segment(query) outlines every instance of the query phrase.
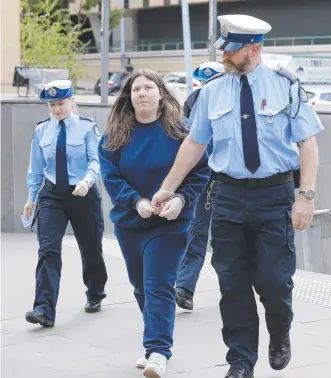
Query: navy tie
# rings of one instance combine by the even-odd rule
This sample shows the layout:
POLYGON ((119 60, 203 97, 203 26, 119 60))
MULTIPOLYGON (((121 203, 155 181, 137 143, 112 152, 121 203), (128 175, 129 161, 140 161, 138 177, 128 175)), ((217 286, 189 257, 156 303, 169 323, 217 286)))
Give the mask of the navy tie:
POLYGON ((243 145, 243 152, 245 164, 246 168, 254 174, 260 166, 260 160, 258 144, 256 123, 255 116, 254 106, 251 88, 246 75, 242 75, 241 78, 242 83, 242 87, 240 96, 241 116, 242 141, 243 145))
POLYGON ((59 122, 60 127, 60 131, 58 136, 56 150, 56 191, 60 194, 64 194, 69 188, 69 182, 67 166, 66 151, 66 127, 64 121, 59 122))

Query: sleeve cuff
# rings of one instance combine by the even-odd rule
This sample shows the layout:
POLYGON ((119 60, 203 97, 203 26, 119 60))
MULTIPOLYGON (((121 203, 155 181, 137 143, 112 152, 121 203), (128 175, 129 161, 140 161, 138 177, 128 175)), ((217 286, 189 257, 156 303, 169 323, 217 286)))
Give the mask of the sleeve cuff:
POLYGON ((320 132, 324 130, 324 127, 321 128, 321 127, 318 123, 313 130, 302 135, 293 135, 292 133, 292 142, 295 143, 301 142, 306 139, 307 139, 316 135, 320 132))
POLYGON ((195 130, 191 130, 189 134, 190 136, 193 140, 195 142, 202 145, 208 145, 210 142, 212 138, 210 137, 205 138, 200 135, 201 136, 197 136, 197 134, 193 131, 195 130))
POLYGON ((140 201, 145 200, 145 198, 141 197, 138 193, 134 195, 133 202, 133 207, 136 211, 138 206, 138 205, 140 201))
POLYGON ((86 174, 83 180, 86 181, 90 182, 91 184, 91 186, 95 184, 96 180, 94 176, 90 173, 86 173, 86 174))
POLYGON ((30 191, 29 194, 28 201, 35 202, 36 202, 36 200, 38 192, 34 192, 30 191))

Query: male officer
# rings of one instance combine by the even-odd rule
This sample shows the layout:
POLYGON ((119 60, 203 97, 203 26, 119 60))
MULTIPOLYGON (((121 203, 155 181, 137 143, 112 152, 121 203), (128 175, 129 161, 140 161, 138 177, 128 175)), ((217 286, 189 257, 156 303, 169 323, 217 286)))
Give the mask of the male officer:
MULTIPOLYGON (((201 269, 202 269, 206 254, 211 216, 211 209, 208 205, 208 194, 210 190, 210 185, 207 185, 199 197, 196 207, 195 216, 191 223, 189 237, 186 252, 178 271, 178 276, 176 284, 176 302, 179 307, 188 310, 193 310, 193 297, 201 269)), ((199 80, 202 86, 209 80, 216 75, 224 71, 222 63, 211 61, 202 63, 197 67, 193 73, 194 79, 199 80)), ((191 93, 184 104, 184 116, 189 119, 192 110, 198 98, 201 89, 199 88, 191 93)), ((209 156, 213 149, 212 142, 207 146, 209 156)), ((213 173, 210 181, 210 183, 213 179, 213 173)))
MULTIPOLYGON (((192 77, 200 82, 202 88, 206 82, 216 75, 220 73, 224 72, 223 65, 220 63, 211 61, 201 63, 194 71, 192 77)), ((200 93, 201 87, 191 93, 185 101, 184 106, 183 112, 185 117, 189 119, 192 109, 195 104, 200 93)))
POLYGON ((226 358, 231 367, 225 378, 253 378, 253 370, 258 357, 258 341, 259 321, 253 289, 258 293, 266 311, 266 322, 270 336, 269 353, 269 362, 272 368, 278 370, 285 368, 290 361, 291 353, 289 333, 293 317, 292 306, 293 275, 296 267, 294 239, 294 229, 303 230, 309 228, 314 212, 314 193, 318 162, 318 151, 315 137, 323 128, 315 112, 307 102, 307 98, 297 79, 282 69, 275 70, 264 67, 260 62, 264 35, 272 29, 269 24, 253 17, 240 15, 218 16, 221 26, 221 37, 214 46, 224 51, 223 62, 226 73, 210 81, 201 91, 189 137, 183 143, 173 167, 160 189, 153 198, 152 205, 162 207, 164 201, 172 195, 190 170, 195 166, 213 136, 214 149, 209 161, 210 168, 219 173, 213 189, 212 238, 213 255, 212 263, 218 275, 222 296, 220 307, 223 323, 223 339, 229 350, 226 358), (301 176, 299 196, 294 198, 293 171, 300 166, 301 176), (299 154, 292 146, 292 142, 299 144, 299 154))

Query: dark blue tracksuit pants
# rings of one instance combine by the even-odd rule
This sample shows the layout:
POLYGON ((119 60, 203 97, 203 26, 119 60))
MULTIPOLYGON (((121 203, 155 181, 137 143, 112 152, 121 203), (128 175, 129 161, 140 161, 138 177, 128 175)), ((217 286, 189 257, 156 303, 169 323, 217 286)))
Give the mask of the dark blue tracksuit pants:
POLYGON ((97 187, 93 186, 85 197, 72 196, 73 186, 63 197, 56 194, 54 185, 48 181, 39 194, 36 212, 37 232, 39 244, 39 257, 36 272, 36 287, 34 309, 42 311, 48 319, 55 321, 56 307, 59 291, 62 263, 61 254, 63 237, 70 220, 81 254, 83 269, 83 280, 87 290, 86 294, 89 301, 99 301, 106 296, 104 289, 107 279, 107 274, 102 252, 102 239, 104 226, 101 205, 101 199, 97 187))
POLYGON ((174 285, 176 281, 178 268, 185 251, 187 239, 187 231, 169 231, 170 225, 166 225, 147 229, 142 228, 130 229, 115 226, 115 233, 126 263, 129 279, 134 288, 134 294, 144 318, 144 330, 143 343, 147 357, 154 352, 159 353, 165 356, 169 359, 171 355, 170 349, 173 345, 173 337, 176 305, 174 285))
POLYGON ((257 292, 264 307, 267 326, 270 336, 281 339, 289 330, 293 319, 292 304, 292 294, 293 284, 292 277, 295 273, 296 261, 294 239, 294 229, 291 222, 291 211, 294 200, 294 186, 293 182, 267 188, 261 188, 249 189, 236 187, 216 181, 213 188, 212 241, 213 252, 212 259, 212 264, 218 276, 221 293, 220 309, 223 322, 223 339, 228 348, 227 361, 233 367, 243 368, 253 370, 258 357, 259 321, 253 288, 257 292))
POLYGON ((186 252, 179 268, 176 286, 189 290, 193 295, 195 291, 200 272, 203 266, 206 254, 208 241, 211 216, 211 209, 207 210, 205 206, 207 199, 207 193, 209 186, 209 184, 201 194, 198 199, 195 211, 195 216, 191 223, 188 242, 186 252))

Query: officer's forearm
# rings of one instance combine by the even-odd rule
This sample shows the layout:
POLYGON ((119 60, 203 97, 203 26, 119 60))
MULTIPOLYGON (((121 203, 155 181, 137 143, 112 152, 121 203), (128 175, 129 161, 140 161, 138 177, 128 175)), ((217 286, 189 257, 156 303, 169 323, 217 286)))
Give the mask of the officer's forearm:
POLYGON ((319 161, 318 156, 318 148, 315 135, 313 136, 299 143, 298 142, 299 147, 300 173, 300 190, 315 190, 317 172, 318 170, 318 165, 319 161))
POLYGON ((188 136, 182 144, 179 150, 174 164, 168 175, 164 181, 162 185, 162 189, 166 190, 170 190, 174 192, 181 184, 190 171, 194 168, 201 158, 207 146, 197 143, 189 136, 188 136))

